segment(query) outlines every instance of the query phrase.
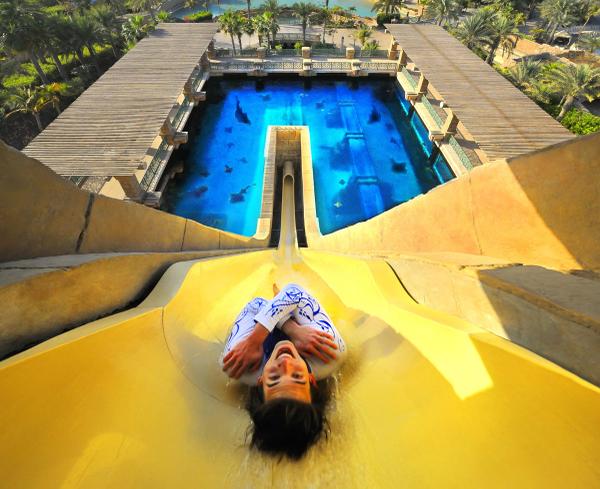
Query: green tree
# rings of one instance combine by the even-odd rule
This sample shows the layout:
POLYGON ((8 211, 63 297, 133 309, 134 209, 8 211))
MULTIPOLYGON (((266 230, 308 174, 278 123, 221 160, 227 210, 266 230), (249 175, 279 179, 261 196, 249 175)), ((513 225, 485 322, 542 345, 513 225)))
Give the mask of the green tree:
MULTIPOLYGON (((111 45, 112 50, 115 57, 118 57, 120 51, 121 39, 120 32, 121 24, 114 10, 107 5, 99 5, 91 9, 91 14, 98 24, 99 35, 103 41, 111 45)), ((166 16, 170 17, 168 12, 166 16)))
MULTIPOLYGON (((231 9, 227 9, 223 14, 218 17, 218 21, 220 29, 227 34, 229 34, 231 38, 233 54, 236 55, 235 42, 235 38, 242 29, 240 18, 239 14, 231 9)), ((241 51, 241 45, 240 48, 241 51)))
POLYGON ((60 55, 68 54, 69 50, 69 45, 61 34, 66 23, 66 17, 54 14, 46 17, 44 25, 44 38, 46 42, 46 50, 50 55, 54 62, 60 75, 64 82, 69 82, 69 77, 65 68, 60 59, 60 55))
POLYGON ((592 101, 600 89, 600 68, 593 68, 589 65, 585 64, 575 65, 568 65, 560 63, 547 72, 546 77, 546 81, 551 89, 562 97, 560 105, 561 111, 557 118, 560 121, 573 106, 576 101, 586 98, 592 101))
POLYGON ((589 52, 593 53, 598 50, 600 50, 600 35, 593 33, 585 33, 580 35, 577 41, 577 45, 582 49, 589 52))
POLYGON ((49 83, 48 77, 41 67, 39 54, 42 50, 44 46, 44 42, 43 35, 45 23, 43 14, 35 5, 29 2, 20 0, 4 0, 0 2, 0 39, 5 50, 15 53, 25 53, 28 57, 35 68, 43 84, 49 83))
POLYGON ((145 23, 143 16, 139 15, 135 15, 130 17, 122 26, 121 32, 123 37, 127 43, 131 44, 136 42, 143 38, 150 30, 151 26, 145 23))
POLYGON ((87 48, 94 67, 100 76, 101 71, 96 51, 95 52, 94 44, 102 39, 101 26, 92 15, 86 13, 84 14, 76 14, 72 16, 70 29, 73 45, 82 63, 84 63, 84 56, 83 54, 84 48, 87 48))
POLYGON ((434 19, 440 27, 441 26, 452 20, 456 20, 462 9, 462 5, 455 0, 423 0, 423 4, 425 5, 425 14, 426 18, 434 19))
POLYGON ((371 12, 383 13, 387 15, 395 13, 400 13, 404 3, 404 0, 376 0, 371 9, 371 12))
POLYGON ((369 40, 362 44, 361 49, 361 55, 366 54, 367 56, 371 56, 379 47, 379 45, 378 41, 373 39, 374 40, 369 40))
POLYGON ((128 0, 127 6, 136 12, 142 12, 146 11, 150 14, 153 21, 156 21, 155 12, 154 10, 161 4, 160 0, 128 0))
POLYGON ((500 14, 502 15, 497 16, 490 25, 490 50, 485 62, 492 65, 498 48, 501 48, 504 54, 510 55, 514 49, 517 39, 521 37, 520 30, 519 32, 517 21, 514 17, 510 17, 500 14))
POLYGON ((552 42, 555 34, 558 28, 571 25, 575 22, 576 19, 573 10, 573 4, 572 0, 544 0, 540 6, 540 13, 542 18, 546 23, 546 38, 547 42, 552 42))
POLYGON ((293 16, 298 18, 301 22, 302 31, 303 37, 303 43, 306 44, 306 32, 308 24, 310 17, 314 14, 315 10, 315 6, 313 4, 305 2, 297 2, 292 5, 292 12, 293 16))
POLYGON ((481 48, 485 44, 490 44, 492 32, 491 26, 493 14, 489 9, 479 9, 473 14, 466 18, 458 27, 455 33, 456 37, 464 43, 469 49, 473 49, 477 47, 481 48))
POLYGON ((6 104, 9 108, 9 112, 4 116, 7 118, 18 113, 31 114, 34 118, 37 126, 40 132, 44 130, 41 118, 41 112, 46 106, 54 104, 54 100, 43 87, 36 87, 34 88, 21 88, 10 92, 6 98, 6 104))
POLYGON ((262 12, 269 12, 274 16, 276 17, 280 15, 281 11, 281 9, 278 3, 278 0, 267 0, 261 4, 260 8, 262 12))
POLYGON ((582 20, 584 26, 588 24, 589 20, 594 16, 600 14, 600 0, 579 0, 575 2, 574 9, 574 14, 581 22, 582 20))
POLYGON ((355 34, 356 39, 360 40, 361 46, 365 44, 370 37, 371 37, 372 33, 371 29, 367 27, 362 27, 356 31, 355 34))
POLYGON ((509 71, 509 75, 515 85, 522 90, 527 91, 533 89, 541 72, 542 63, 538 61, 530 60, 525 59, 511 67, 509 71))

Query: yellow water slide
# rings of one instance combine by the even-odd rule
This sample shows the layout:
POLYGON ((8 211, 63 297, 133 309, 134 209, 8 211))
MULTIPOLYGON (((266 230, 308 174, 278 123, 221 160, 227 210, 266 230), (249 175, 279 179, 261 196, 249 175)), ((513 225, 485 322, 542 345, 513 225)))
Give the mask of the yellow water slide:
POLYGON ((600 488, 600 390, 543 358, 475 326, 415 303, 384 260, 367 260, 298 249, 293 234, 292 179, 285 178, 281 248, 172 265, 146 300, 138 307, 77 328, 0 363, 1 422, 0 439, 0 486, 8 488, 177 488, 181 487, 216 488, 600 488), (349 358, 336 378, 334 394, 329 410, 330 433, 299 462, 278 461, 249 450, 244 441, 249 420, 243 408, 244 391, 221 372, 216 362, 232 319, 252 296, 272 297, 272 283, 297 282, 311 290, 324 304, 348 344, 349 358))

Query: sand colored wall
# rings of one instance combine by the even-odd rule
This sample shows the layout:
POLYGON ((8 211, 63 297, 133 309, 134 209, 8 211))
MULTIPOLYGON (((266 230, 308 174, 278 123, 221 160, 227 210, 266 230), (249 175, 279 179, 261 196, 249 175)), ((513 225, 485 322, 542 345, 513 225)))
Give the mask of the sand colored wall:
POLYGON ((142 299, 151 289, 170 265, 180 261, 194 260, 234 253, 233 251, 216 250, 210 251, 167 253, 154 253, 94 256, 88 261, 87 255, 77 255, 82 259, 79 264, 74 256, 16 262, 0 266, 0 273, 4 273, 12 267, 24 273, 24 278, 0 287, 0 302, 3 308, 0 317, 0 358, 23 349, 80 325, 123 309, 142 299), (35 276, 26 276, 33 272, 35 276))
POLYGON ((525 266, 482 256, 446 253, 391 256, 387 260, 397 274, 405 288, 417 302, 464 319, 512 341, 547 358, 595 384, 600 386, 600 304, 597 299, 600 295, 600 281, 550 270, 535 266, 525 266))
POLYGON ((130 202, 126 202, 88 193, 67 182, 38 161, 28 157, 0 141, 0 222, 2 233, 0 244, 0 262, 44 256, 85 253, 141 251, 183 251, 190 250, 260 248, 268 245, 268 236, 264 239, 249 238, 211 228, 192 221, 130 202))
MULTIPOLYGON (((372 219, 324 236, 314 232, 308 232, 309 246, 317 249, 344 252, 371 253, 410 252, 456 252, 485 255, 520 263, 535 264, 558 269, 600 269, 600 133, 567 142, 533 153, 506 161, 500 161, 477 167, 473 171, 372 219)), ((314 220, 314 215, 305 217, 306 221, 314 220)))

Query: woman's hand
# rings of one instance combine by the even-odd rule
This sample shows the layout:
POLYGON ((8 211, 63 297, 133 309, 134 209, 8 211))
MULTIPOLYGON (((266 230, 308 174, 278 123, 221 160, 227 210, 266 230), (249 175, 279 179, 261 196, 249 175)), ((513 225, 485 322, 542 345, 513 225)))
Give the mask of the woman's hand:
POLYGON ((252 372, 257 370, 261 366, 263 355, 263 342, 269 333, 267 329, 258 322, 254 331, 249 337, 239 342, 235 346, 223 359, 223 369, 230 378, 238 379, 246 372, 252 372))
POLYGON ((297 323, 292 319, 288 319, 282 329, 284 333, 288 335, 299 353, 304 356, 312 356, 317 358, 326 363, 336 358, 336 352, 337 346, 333 341, 333 336, 325 332, 316 330, 310 327, 302 326, 297 323))

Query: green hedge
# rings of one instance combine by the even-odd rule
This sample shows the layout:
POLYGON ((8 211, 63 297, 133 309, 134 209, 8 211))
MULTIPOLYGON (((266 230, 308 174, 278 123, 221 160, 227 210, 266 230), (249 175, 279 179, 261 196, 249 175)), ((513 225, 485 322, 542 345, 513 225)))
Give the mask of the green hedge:
POLYGON ((600 131, 600 117, 578 109, 571 109, 565 116, 561 122, 568 129, 572 132, 579 135, 585 135, 600 131))
POLYGON ((213 16, 211 12, 209 11, 199 11, 199 12, 184 17, 184 21, 189 22, 207 22, 211 21, 213 16))
POLYGON ((390 14, 378 13, 376 19, 377 24, 379 27, 383 27, 385 23, 391 23, 392 19, 397 19, 398 23, 406 23, 406 19, 401 17, 400 14, 390 14))
POLYGON ((10 75, 3 78, 1 82, 5 88, 17 88, 28 87, 32 85, 38 81, 37 75, 33 75, 17 73, 16 74, 10 75))

